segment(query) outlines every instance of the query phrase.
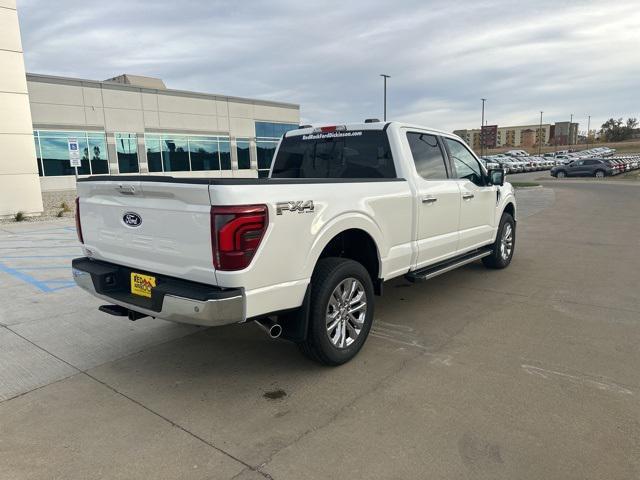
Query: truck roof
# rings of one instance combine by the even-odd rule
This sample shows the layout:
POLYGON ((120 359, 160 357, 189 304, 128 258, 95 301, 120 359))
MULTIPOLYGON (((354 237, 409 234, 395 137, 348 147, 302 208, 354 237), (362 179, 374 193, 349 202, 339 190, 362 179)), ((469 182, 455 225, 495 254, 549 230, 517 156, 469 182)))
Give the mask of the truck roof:
POLYGON ((441 130, 414 124, 394 121, 389 121, 385 122, 355 123, 342 124, 338 123, 327 125, 312 126, 289 131, 283 137, 290 137, 315 133, 321 133, 321 129, 335 127, 339 130, 353 131, 354 130, 384 130, 388 128, 413 128, 434 133, 434 134, 458 138, 455 134, 441 130))

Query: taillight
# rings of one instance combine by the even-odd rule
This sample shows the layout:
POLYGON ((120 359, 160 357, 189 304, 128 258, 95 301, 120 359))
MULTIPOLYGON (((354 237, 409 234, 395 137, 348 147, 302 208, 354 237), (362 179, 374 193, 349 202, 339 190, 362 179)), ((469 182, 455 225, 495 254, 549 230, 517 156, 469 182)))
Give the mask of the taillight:
POLYGON ((216 270, 230 271, 244 269, 249 265, 262 240, 268 224, 268 211, 266 205, 248 205, 244 206, 211 206, 211 228, 213 263, 216 270))
POLYGON ((75 202, 75 218, 76 230, 79 242, 83 244, 84 244, 82 231, 80 217, 80 208, 79 197, 76 197, 75 202))

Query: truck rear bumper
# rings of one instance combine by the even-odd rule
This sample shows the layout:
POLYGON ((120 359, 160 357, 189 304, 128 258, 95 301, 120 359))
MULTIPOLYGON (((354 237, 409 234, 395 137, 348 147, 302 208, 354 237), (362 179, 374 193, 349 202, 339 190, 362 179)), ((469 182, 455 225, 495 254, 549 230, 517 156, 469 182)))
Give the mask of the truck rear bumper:
POLYGON ((135 270, 126 267, 82 257, 72 261, 74 279, 77 285, 93 295, 106 301, 149 316, 176 322, 207 326, 217 326, 245 322, 245 298, 242 289, 223 289, 216 287, 160 275, 154 275, 157 279, 157 287, 152 290, 151 298, 140 297, 130 293, 130 273, 135 270))

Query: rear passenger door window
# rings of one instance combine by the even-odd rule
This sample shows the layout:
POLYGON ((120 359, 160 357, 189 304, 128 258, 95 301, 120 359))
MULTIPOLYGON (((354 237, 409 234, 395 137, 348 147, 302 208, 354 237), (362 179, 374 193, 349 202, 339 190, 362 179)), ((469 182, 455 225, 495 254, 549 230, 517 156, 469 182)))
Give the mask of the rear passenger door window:
POLYGON ((436 136, 417 132, 408 132, 407 137, 417 173, 426 180, 436 180, 447 179, 448 176, 445 164, 444 156, 436 136))

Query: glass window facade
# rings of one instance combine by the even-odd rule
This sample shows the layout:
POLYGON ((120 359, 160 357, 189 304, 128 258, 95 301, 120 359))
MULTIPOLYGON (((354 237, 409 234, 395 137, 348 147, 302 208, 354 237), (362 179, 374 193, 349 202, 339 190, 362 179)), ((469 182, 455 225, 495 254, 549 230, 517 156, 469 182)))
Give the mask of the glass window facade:
POLYGON ((161 140, 162 152, 162 158, 163 168, 165 172, 185 171, 189 171, 190 169, 189 149, 187 137, 183 136, 163 135, 161 140))
POLYGON ((256 137, 276 138, 278 139, 284 135, 287 131, 294 130, 300 127, 296 124, 279 123, 265 122, 255 122, 256 137))
POLYGON ((139 163, 137 149, 137 138, 136 134, 122 133, 116 133, 115 138, 117 157, 118 161, 119 173, 123 174, 126 173, 139 173, 139 163))
POLYGON ((255 122, 257 159, 258 163, 258 177, 267 177, 278 142, 283 135, 290 130, 294 130, 300 127, 296 124, 265 122, 255 122))
POLYGON ((215 137, 188 135, 162 134, 145 134, 145 143, 149 172, 203 171, 216 170, 231 170, 231 163, 230 144, 229 137, 215 137))
POLYGON ((145 135, 145 144, 147 160, 148 164, 148 168, 150 172, 162 172, 162 163, 160 143, 160 135, 145 135))
POLYGON ((231 154, 230 143, 228 139, 224 141, 220 140, 219 143, 220 156, 221 170, 231 170, 232 166, 231 165, 231 154))
POLYGON ((193 171, 220 170, 220 166, 218 142, 204 139, 194 139, 192 138, 189 143, 190 147, 191 165, 193 171))
POLYGON ((96 175, 109 173, 108 157, 105 136, 104 132, 64 131, 56 131, 36 130, 34 136, 40 176, 63 176, 76 174, 81 175, 96 175), (68 138, 74 138, 78 140, 81 156, 81 166, 76 168, 70 166, 68 150, 68 138))
POLYGON ((250 143, 249 139, 243 138, 238 138, 236 141, 236 148, 238 165, 238 169, 251 169, 250 154, 250 143))
POLYGON ((258 176, 261 178, 267 177, 268 175, 272 160, 273 159, 278 142, 277 140, 257 140, 256 143, 258 170, 258 176))
POLYGON ((90 133, 87 135, 89 148, 88 157, 90 159, 91 169, 91 174, 95 175, 98 174, 108 174, 109 170, 107 150, 106 140, 104 134, 98 134, 90 133))
POLYGON ((42 158, 40 150, 39 138, 38 137, 37 132, 34 132, 34 139, 35 147, 39 176, 43 176, 42 162, 42 158))

